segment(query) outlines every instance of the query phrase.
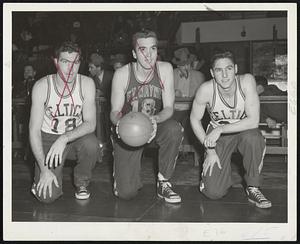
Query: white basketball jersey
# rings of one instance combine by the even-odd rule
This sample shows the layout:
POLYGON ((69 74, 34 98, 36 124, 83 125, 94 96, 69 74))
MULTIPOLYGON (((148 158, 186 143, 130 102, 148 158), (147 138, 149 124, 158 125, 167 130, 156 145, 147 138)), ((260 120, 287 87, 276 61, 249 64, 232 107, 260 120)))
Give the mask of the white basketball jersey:
POLYGON ((234 102, 233 106, 230 106, 224 99, 220 93, 217 86, 217 84, 214 79, 213 82, 213 90, 214 88, 213 96, 212 105, 210 108, 208 104, 208 110, 211 119, 210 124, 215 128, 220 125, 228 124, 237 122, 246 117, 245 110, 244 111, 245 101, 245 96, 241 88, 239 77, 237 78, 236 76, 235 80, 236 84, 236 89, 234 95, 234 102))
POLYGON ((47 78, 48 89, 47 94, 47 98, 44 107, 44 117, 42 127, 42 131, 46 133, 56 134, 60 135, 72 130, 81 124, 83 120, 82 117, 82 112, 83 98, 81 86, 81 75, 77 74, 75 81, 72 85, 69 85, 69 90, 66 86, 63 94, 60 94, 55 82, 56 75, 48 75, 47 78))

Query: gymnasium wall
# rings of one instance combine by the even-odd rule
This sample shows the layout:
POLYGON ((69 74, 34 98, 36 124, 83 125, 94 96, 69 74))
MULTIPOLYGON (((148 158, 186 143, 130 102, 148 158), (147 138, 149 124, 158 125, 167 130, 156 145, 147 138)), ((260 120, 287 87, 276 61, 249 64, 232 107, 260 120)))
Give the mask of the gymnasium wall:
POLYGON ((277 39, 287 39, 287 18, 261 18, 259 19, 249 19, 229 20, 217 21, 195 22, 189 22, 181 23, 176 35, 176 41, 178 45, 182 45, 191 43, 195 43, 195 32, 196 28, 200 27, 200 43, 215 42, 226 42, 239 41, 262 40, 273 40, 273 26, 275 25, 277 32, 277 39), (243 31, 243 26, 246 34, 243 38, 240 33, 243 31))

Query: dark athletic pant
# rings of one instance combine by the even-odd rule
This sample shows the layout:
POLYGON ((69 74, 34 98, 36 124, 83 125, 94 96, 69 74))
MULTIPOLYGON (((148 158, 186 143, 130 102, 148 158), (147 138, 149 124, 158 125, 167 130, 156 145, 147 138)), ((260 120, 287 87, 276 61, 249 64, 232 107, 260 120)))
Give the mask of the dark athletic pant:
POLYGON ((219 157, 222 169, 220 169, 216 163, 213 167, 212 175, 209 177, 209 169, 204 176, 202 171, 202 179, 200 183, 200 191, 208 197, 212 199, 217 199, 224 196, 232 185, 231 172, 231 157, 233 152, 237 150, 240 152, 243 157, 243 165, 245 169, 245 180, 248 185, 259 187, 260 183, 260 174, 262 169, 264 156, 266 147, 264 138, 259 129, 250 129, 238 133, 221 135, 216 145, 216 152, 219 157))
MULTIPOLYGON (((144 146, 138 147, 130 147, 123 143, 120 139, 113 135, 112 140, 113 144, 114 166, 113 172, 114 182, 114 193, 119 197, 125 199, 130 199, 137 195, 138 191, 142 186, 140 174, 141 168, 141 159, 144 148, 144 146)), ((157 124, 157 131, 156 136, 153 140, 159 145, 158 166, 159 171, 165 179, 170 179, 174 171, 178 155, 179 147, 183 139, 183 128, 179 123, 171 119, 157 124)))
MULTIPOLYGON (((62 162, 59 166, 55 168, 51 167, 51 171, 56 175, 59 186, 58 188, 53 182, 52 184, 52 197, 50 198, 48 190, 46 196, 45 200, 42 193, 40 197, 36 194, 36 197, 42 202, 51 203, 63 194, 62 187, 63 169, 64 163, 66 159, 75 160, 77 161, 77 165, 74 168, 74 184, 76 187, 83 186, 88 186, 92 175, 92 169, 94 168, 99 150, 98 140, 94 134, 88 134, 70 143, 68 143, 63 153, 63 157, 62 162)), ((60 135, 56 135, 42 132, 42 139, 43 149, 46 156, 52 145, 60 135)), ((40 170, 39 166, 37 162, 35 162, 35 172, 33 188, 37 194, 38 193, 36 187, 39 181, 40 177, 40 170)))

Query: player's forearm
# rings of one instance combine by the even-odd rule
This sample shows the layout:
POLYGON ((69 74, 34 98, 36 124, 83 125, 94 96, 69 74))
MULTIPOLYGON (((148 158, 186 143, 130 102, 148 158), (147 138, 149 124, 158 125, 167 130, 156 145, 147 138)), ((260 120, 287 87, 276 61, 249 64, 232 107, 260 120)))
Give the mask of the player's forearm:
POLYGON ((119 111, 111 111, 110 116, 111 121, 115 126, 120 119, 121 119, 122 115, 123 114, 119 111))
POLYGON ((166 107, 156 115, 158 117, 157 122, 158 123, 159 123, 163 122, 172 117, 174 109, 172 108, 174 107, 166 107))
POLYGON ((190 119, 192 130, 193 128, 193 131, 196 136, 201 143, 202 145, 204 142, 204 140, 206 136, 206 134, 204 130, 202 125, 201 120, 196 120, 192 118, 190 119))
POLYGON ((46 166, 44 162, 45 160, 45 155, 43 150, 41 133, 40 129, 39 131, 38 131, 30 130, 29 137, 32 151, 38 164, 41 171, 42 172, 43 172, 50 169, 46 166))
POLYGON ((96 121, 86 121, 71 131, 69 131, 60 136, 62 137, 66 137, 63 139, 65 139, 67 143, 75 140, 81 137, 94 132, 96 127, 96 121))
POLYGON ((243 131, 250 129, 258 128, 259 123, 259 119, 257 118, 248 118, 250 117, 243 119, 235 123, 229 124, 228 124, 221 126, 222 130, 222 134, 225 133, 231 133, 243 131))

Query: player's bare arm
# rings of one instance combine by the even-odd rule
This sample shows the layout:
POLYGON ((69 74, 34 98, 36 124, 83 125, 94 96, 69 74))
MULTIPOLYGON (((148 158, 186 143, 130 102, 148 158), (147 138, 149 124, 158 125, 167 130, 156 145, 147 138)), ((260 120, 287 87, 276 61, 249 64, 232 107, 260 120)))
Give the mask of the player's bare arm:
POLYGON ((115 126, 122 116, 122 110, 124 105, 125 99, 125 94, 127 83, 129 69, 129 65, 126 65, 121 68, 117 69, 114 74, 112 82, 111 97, 111 108, 110 119, 115 126))
POLYGON ((45 156, 42 145, 41 130, 42 125, 43 121, 44 111, 44 102, 46 101, 47 83, 46 79, 42 78, 41 80, 37 81, 33 88, 32 93, 32 102, 30 118, 29 127, 29 137, 31 145, 32 150, 40 168, 42 172, 48 170, 48 168, 44 165, 45 157, 45 156))
POLYGON ((41 172, 39 181, 37 187, 38 194, 40 197, 42 193, 44 198, 46 198, 47 190, 49 190, 50 198, 52 195, 52 181, 58 188, 58 183, 55 175, 51 171, 45 163, 45 153, 43 150, 41 133, 41 129, 43 120, 44 112, 44 104, 46 100, 47 92, 47 82, 46 78, 42 78, 41 80, 37 81, 33 88, 32 93, 32 102, 30 118, 29 129, 29 137, 32 150, 41 172))
MULTIPOLYGON (((198 138, 201 143, 205 143, 206 134, 203 128, 201 121, 203 117, 207 104, 209 104, 212 96, 212 82, 210 81, 202 84, 198 89, 193 102, 192 109, 190 116, 191 125, 194 132, 197 138, 198 138)), ((207 155, 204 162, 203 167, 204 176, 210 168, 210 174, 211 176, 213 166, 216 162, 217 163, 219 168, 221 168, 220 162, 219 158, 214 149, 207 149, 207 155)))
POLYGON ((209 104, 210 98, 209 98, 211 93, 212 94, 211 90, 212 84, 211 82, 204 82, 198 89, 195 96, 192 106, 192 108, 190 116, 190 120, 192 128, 196 136, 201 143, 203 143, 205 138, 206 134, 203 127, 201 122, 206 108, 207 104, 209 104))
POLYGON ((173 115, 174 107, 175 96, 174 85, 174 76, 173 69, 170 63, 166 62, 158 62, 161 77, 161 81, 163 85, 162 93, 163 109, 164 110, 160 111, 156 116, 155 115, 157 123, 160 123, 167 120, 168 119, 173 115))

